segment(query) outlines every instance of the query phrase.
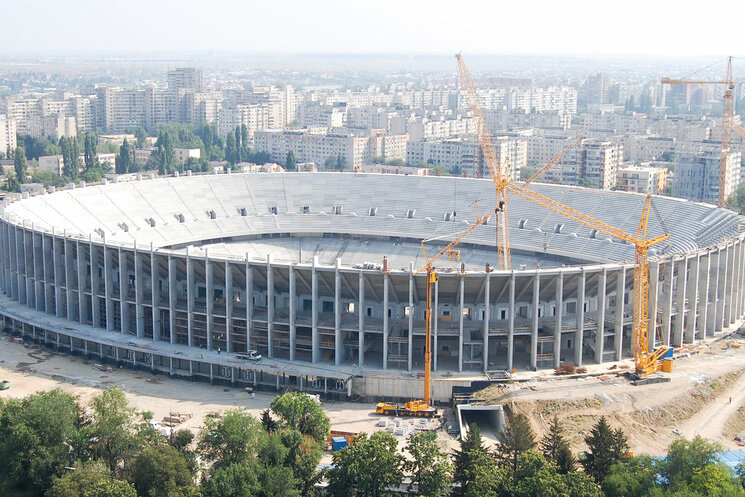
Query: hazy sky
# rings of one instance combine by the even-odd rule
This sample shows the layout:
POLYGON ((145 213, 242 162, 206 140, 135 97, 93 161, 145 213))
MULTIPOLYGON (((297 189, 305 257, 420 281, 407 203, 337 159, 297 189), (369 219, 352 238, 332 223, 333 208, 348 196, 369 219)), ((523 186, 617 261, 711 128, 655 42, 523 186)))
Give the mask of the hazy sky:
POLYGON ((383 52, 484 53, 581 54, 722 55, 742 53, 741 25, 745 4, 739 1, 595 0, 536 1, 490 0, 483 1, 401 0, 264 0, 260 1, 138 0, 111 2, 103 0, 0 0, 0 52, 7 54, 41 51, 89 50, 115 52, 198 50, 265 52, 379 53, 383 52))

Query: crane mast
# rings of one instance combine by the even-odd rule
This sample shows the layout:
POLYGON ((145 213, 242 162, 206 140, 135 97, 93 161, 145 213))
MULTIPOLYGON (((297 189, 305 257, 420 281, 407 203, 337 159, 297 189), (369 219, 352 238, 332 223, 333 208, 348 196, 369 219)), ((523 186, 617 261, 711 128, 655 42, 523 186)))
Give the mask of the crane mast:
POLYGON ((728 163, 731 141, 732 132, 733 130, 745 137, 745 129, 735 123, 734 118, 734 98, 733 93, 735 82, 733 78, 732 65, 732 55, 728 59, 726 76, 725 80, 721 81, 689 80, 676 80, 666 77, 661 80, 661 84, 676 85, 703 84, 719 84, 727 86, 723 97, 722 128, 722 134, 720 160, 718 203, 720 207, 727 207, 726 189, 727 179, 730 173, 730 168, 728 163))

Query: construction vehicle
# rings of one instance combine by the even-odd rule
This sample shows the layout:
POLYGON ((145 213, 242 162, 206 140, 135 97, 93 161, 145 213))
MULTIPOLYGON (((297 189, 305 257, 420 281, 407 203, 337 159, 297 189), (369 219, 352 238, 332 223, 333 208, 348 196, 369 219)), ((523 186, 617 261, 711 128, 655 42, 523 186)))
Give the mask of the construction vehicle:
MULTIPOLYGON (((732 68, 732 61, 733 57, 728 57, 727 72, 725 80, 721 81, 685 80, 674 80, 670 78, 663 78, 660 83, 671 85, 706 84, 727 85, 723 98, 722 131, 718 200, 718 206, 723 207, 727 207, 726 188, 726 180, 729 173, 727 160, 730 150, 731 134, 732 130, 737 131, 740 135, 745 136, 745 129, 734 122, 734 99, 733 92, 736 81, 733 79, 732 68)), ((733 165, 739 169, 740 164, 733 165)))
MULTIPOLYGON (((521 196, 529 201, 614 238, 634 244, 635 248, 633 311, 633 352, 635 363, 635 375, 638 380, 646 378, 651 374, 662 371, 662 359, 670 354, 670 347, 660 346, 650 353, 650 340, 648 327, 649 305, 649 271, 648 248, 669 238, 669 233, 646 240, 647 229, 652 203, 652 196, 647 194, 636 236, 630 234, 523 186, 513 183, 503 169, 497 165, 496 157, 473 82, 460 54, 456 54, 461 82, 466 92, 468 103, 475 121, 484 158, 488 165, 496 189, 498 204, 504 211, 500 217, 500 226, 503 234, 500 240, 504 245, 497 244, 500 257, 500 269, 504 269, 503 257, 506 253, 507 264, 510 259, 509 236, 507 232, 506 212, 507 208, 507 191, 521 196)), ((728 82, 732 82, 730 57, 730 65, 728 69, 728 82)), ((671 362, 667 366, 668 373, 671 369, 671 362)))
POLYGON ((446 254, 449 261, 454 262, 460 259, 460 250, 453 249, 480 226, 484 224, 500 210, 496 208, 477 220, 434 256, 430 258, 427 253, 424 239, 421 243, 422 249, 426 262, 425 266, 417 270, 414 275, 426 270, 425 346, 424 363, 424 392, 423 399, 412 400, 403 404, 383 402, 376 404, 376 414, 387 415, 423 417, 435 417, 439 415, 437 409, 430 403, 431 393, 431 367, 432 357, 431 350, 432 332, 432 286, 438 281, 434 263, 446 254))

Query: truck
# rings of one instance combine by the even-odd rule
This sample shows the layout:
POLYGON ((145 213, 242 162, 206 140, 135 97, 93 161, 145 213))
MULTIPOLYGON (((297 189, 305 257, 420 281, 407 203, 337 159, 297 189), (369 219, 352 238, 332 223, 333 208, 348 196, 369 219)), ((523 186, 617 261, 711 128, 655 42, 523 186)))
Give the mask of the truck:
POLYGON ((241 360, 243 360, 258 361, 262 359, 262 356, 255 350, 248 350, 247 353, 243 354, 235 354, 235 358, 241 360))
POLYGON ((430 418, 439 416, 438 410, 434 407, 429 405, 429 401, 419 400, 412 400, 403 404, 399 403, 380 402, 376 406, 376 414, 399 416, 422 417, 430 418))

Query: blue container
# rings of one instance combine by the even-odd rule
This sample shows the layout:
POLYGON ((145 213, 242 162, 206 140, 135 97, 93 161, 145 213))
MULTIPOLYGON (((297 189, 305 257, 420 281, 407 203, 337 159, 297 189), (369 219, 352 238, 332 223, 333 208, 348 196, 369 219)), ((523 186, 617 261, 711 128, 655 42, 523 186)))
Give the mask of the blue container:
POLYGON ((332 437, 332 451, 336 452, 346 447, 347 447, 347 440, 343 437, 332 437))

